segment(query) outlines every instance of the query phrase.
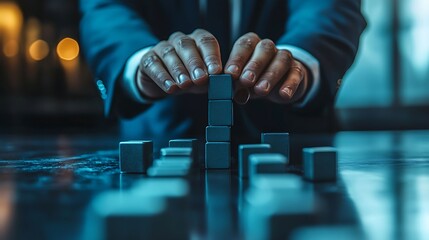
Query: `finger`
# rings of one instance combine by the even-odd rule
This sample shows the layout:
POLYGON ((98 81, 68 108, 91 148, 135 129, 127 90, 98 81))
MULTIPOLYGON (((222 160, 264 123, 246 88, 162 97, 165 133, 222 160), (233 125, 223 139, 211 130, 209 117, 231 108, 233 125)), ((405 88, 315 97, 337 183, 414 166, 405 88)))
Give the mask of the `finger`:
POLYGON ((303 81, 306 76, 306 70, 304 66, 299 62, 294 60, 293 64, 290 68, 288 73, 286 79, 280 88, 279 93, 280 97, 284 100, 291 102, 292 102, 298 99, 303 95, 304 91, 300 91, 300 93, 296 94, 298 88, 303 81))
POLYGON ((276 55, 277 49, 272 41, 268 39, 264 39, 258 43, 250 59, 244 68, 239 80, 242 85, 248 87, 253 87, 257 80, 260 76, 266 67, 271 62, 272 58, 276 55))
POLYGON ((292 55, 289 51, 285 50, 279 50, 270 64, 262 74, 255 86, 253 90, 256 95, 263 96, 267 96, 275 86, 276 86, 289 70, 293 61, 292 55))
POLYGON ((169 73, 173 78, 177 84, 180 88, 184 89, 188 88, 193 85, 192 81, 186 68, 183 64, 172 45, 166 41, 163 41, 153 48, 153 51, 155 51, 156 55, 160 57, 163 63, 167 68, 169 73))
POLYGON ((190 35, 195 41, 197 47, 208 70, 208 74, 218 74, 222 72, 221 54, 219 44, 216 38, 212 34, 207 31, 201 29, 197 29, 190 35))
POLYGON ((232 75, 234 79, 238 79, 240 76, 244 67, 248 61, 251 57, 254 50, 260 39, 255 33, 247 33, 241 37, 235 42, 228 60, 225 66, 225 73, 232 75))
POLYGON ((191 75, 194 85, 205 85, 208 80, 208 74, 204 63, 197 49, 195 41, 190 37, 180 32, 176 32, 170 36, 169 43, 173 45, 178 55, 184 64, 187 70, 191 75))
POLYGON ((174 82, 173 79, 168 72, 158 56, 156 55, 154 51, 150 51, 142 57, 140 64, 140 68, 143 72, 145 74, 157 85, 166 93, 170 94, 177 90, 177 86, 174 82))

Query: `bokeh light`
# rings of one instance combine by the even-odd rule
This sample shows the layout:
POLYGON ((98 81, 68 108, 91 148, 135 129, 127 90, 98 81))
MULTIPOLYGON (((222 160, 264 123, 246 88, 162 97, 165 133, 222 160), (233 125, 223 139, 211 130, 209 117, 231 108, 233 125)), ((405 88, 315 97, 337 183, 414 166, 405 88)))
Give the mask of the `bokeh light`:
POLYGON ((14 57, 18 54, 19 50, 19 46, 17 41, 11 40, 7 42, 6 42, 3 47, 3 52, 5 56, 10 58, 14 57))
POLYGON ((77 41, 71 38, 64 38, 58 43, 57 48, 57 53, 60 58, 60 59, 69 61, 73 60, 78 57, 79 53, 79 45, 77 41))
POLYGON ((18 6, 14 3, 10 3, 6 2, 7 3, 0 3, 0 29, 2 28, 6 30, 6 33, 10 33, 17 34, 20 30, 22 23, 22 14, 18 6))
POLYGON ((29 48, 29 54, 32 59, 38 61, 42 60, 48 56, 49 52, 49 46, 47 42, 39 39, 32 43, 29 48))

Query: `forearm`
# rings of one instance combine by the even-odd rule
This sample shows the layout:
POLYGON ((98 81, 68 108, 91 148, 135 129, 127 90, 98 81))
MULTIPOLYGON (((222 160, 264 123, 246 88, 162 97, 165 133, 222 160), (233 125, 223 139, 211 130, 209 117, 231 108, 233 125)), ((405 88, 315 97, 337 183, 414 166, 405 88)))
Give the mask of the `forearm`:
POLYGON ((366 25, 360 11, 360 0, 328 0, 324 1, 312 0, 291 0, 287 2, 290 10, 290 16, 285 27, 285 33, 277 42, 278 45, 283 44, 295 46, 303 49, 308 52, 318 60, 320 64, 320 85, 318 95, 317 108, 322 104, 329 104, 333 103, 337 87, 337 80, 341 78, 353 62, 357 51, 360 35, 366 25))

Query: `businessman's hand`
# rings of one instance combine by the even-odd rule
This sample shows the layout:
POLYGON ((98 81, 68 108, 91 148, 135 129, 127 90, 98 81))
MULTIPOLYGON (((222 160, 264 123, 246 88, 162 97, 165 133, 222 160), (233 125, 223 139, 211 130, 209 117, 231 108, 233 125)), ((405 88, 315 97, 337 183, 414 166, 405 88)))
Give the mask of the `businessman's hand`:
POLYGON ((303 96, 307 89, 308 81, 308 72, 305 66, 294 58, 289 51, 277 49, 273 41, 266 39, 261 40, 255 33, 247 33, 241 37, 235 42, 228 61, 225 66, 225 73, 230 74, 237 80, 237 87, 238 91, 242 90, 250 92, 252 98, 256 98, 265 97, 274 102, 281 103, 292 103, 298 100, 303 96))
POLYGON ((201 93, 207 91, 208 74, 218 74, 222 72, 222 65, 219 45, 217 39, 210 33, 201 29, 197 29, 193 33, 186 35, 180 32, 173 33, 168 40, 160 42, 142 57, 137 74, 137 85, 143 96, 154 99, 161 98, 169 94, 184 92, 201 93))

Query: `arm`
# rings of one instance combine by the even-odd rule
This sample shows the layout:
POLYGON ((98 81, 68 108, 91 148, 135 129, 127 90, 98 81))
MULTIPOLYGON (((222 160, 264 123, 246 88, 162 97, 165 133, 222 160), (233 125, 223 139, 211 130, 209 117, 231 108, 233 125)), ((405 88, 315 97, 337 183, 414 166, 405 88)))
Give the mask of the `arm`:
POLYGON ((141 109, 143 105, 139 105, 135 103, 120 91, 114 91, 117 86, 117 80, 120 78, 126 63, 130 56, 139 50, 148 46, 155 45, 159 40, 152 34, 148 25, 133 9, 139 1, 94 0, 81 0, 80 4, 82 15, 80 32, 81 36, 81 41, 85 55, 90 67, 95 75, 96 79, 100 79, 104 84, 107 91, 105 102, 105 115, 111 114, 112 103, 119 104, 127 105, 130 104, 129 109, 141 109))
POLYGON ((254 33, 245 34, 235 43, 229 59, 224 70, 233 75, 243 87, 250 88, 255 98, 264 97, 276 103, 293 104, 296 108, 306 110, 319 109, 324 106, 328 106, 333 103, 337 87, 336 82, 350 66, 354 59, 360 35, 365 26, 365 22, 360 12, 360 0, 329 0, 325 1, 311 0, 289 0, 285 9, 287 17, 284 32, 275 45, 271 40, 267 39, 262 40, 254 33), (313 58, 322 71, 318 74, 305 59, 298 59, 290 53, 293 49, 281 50, 280 46, 291 46, 305 51, 313 58))
POLYGON ((333 104, 338 87, 336 82, 342 78, 353 62, 358 48, 360 36, 366 25, 366 23, 361 13, 361 0, 325 0, 321 1, 315 0, 288 0, 288 9, 290 16, 285 27, 285 34, 278 40, 277 44, 286 44, 295 46, 305 50, 314 56, 320 62, 320 88, 316 94, 306 107, 310 109, 317 109, 323 106, 333 104))

